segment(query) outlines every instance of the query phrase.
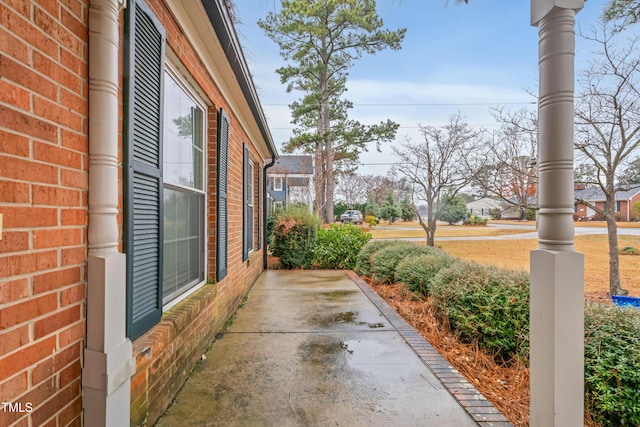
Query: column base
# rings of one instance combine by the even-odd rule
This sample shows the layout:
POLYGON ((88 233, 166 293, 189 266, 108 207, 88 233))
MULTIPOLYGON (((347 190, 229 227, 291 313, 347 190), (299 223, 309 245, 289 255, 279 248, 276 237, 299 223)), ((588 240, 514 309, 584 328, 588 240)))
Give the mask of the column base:
POLYGON ((583 426, 584 415, 584 255, 576 252, 561 252, 541 249, 531 251, 530 268, 531 286, 530 319, 530 385, 531 389, 530 418, 530 426, 559 427, 583 426))

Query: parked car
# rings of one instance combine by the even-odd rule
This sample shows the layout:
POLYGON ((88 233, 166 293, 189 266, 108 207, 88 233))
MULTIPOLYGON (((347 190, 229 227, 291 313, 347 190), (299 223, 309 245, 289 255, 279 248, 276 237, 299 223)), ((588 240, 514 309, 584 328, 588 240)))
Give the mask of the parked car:
POLYGON ((340 216, 340 222, 344 223, 347 222, 358 224, 362 224, 363 222, 363 216, 360 210, 347 210, 341 215, 340 216))

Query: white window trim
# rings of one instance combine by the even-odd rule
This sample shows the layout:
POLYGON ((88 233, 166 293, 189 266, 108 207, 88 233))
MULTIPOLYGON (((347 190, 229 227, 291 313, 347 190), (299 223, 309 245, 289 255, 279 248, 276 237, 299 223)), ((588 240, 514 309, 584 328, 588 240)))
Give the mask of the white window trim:
MULTIPOLYGON (((169 310, 177 304, 187 298, 207 283, 208 259, 207 255, 208 229, 207 225, 208 209, 208 162, 207 164, 209 147, 208 140, 208 105, 202 98, 200 90, 196 90, 197 84, 195 84, 191 77, 185 76, 182 65, 176 65, 172 60, 174 56, 168 56, 172 49, 167 49, 167 53, 164 66, 166 73, 175 80, 180 87, 203 112, 203 118, 202 122, 203 130, 203 146, 202 177, 203 181, 201 190, 192 187, 170 183, 165 183, 163 178, 163 186, 168 185, 172 187, 179 188, 202 194, 204 195, 203 231, 203 242, 205 246, 203 259, 204 263, 203 269, 205 273, 203 279, 192 286, 166 303, 163 300, 162 311, 163 313, 169 310)), ((162 148, 164 151, 164 139, 162 142, 162 148)), ((160 292, 163 292, 161 283, 161 287, 160 292)))
POLYGON ((276 191, 282 191, 283 189, 283 181, 284 181, 283 177, 274 177, 273 180, 274 178, 273 190, 276 191), (278 184, 279 182, 279 186, 278 184))

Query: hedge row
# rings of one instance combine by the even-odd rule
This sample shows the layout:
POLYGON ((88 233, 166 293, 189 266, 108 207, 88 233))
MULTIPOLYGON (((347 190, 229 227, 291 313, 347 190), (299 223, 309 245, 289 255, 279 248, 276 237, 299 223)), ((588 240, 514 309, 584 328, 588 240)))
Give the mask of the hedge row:
MULTIPOLYGON (((355 269, 358 274, 370 277, 376 283, 403 282, 413 291, 430 298, 443 325, 447 325, 463 342, 474 343, 494 357, 497 364, 516 359, 528 365, 529 347, 529 279, 525 272, 508 270, 467 262, 448 256, 438 249, 421 247, 407 242, 387 241, 373 241, 364 246, 358 256, 355 269)), ((601 426, 640 425, 640 310, 600 304, 588 304, 585 308, 585 401, 589 415, 601 426)))

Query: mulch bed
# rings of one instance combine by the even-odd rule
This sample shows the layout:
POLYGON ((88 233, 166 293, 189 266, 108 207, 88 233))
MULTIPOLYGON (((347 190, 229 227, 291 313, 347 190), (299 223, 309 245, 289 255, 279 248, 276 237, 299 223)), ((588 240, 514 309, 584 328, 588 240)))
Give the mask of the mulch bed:
POLYGON ((497 365, 492 358, 480 351, 476 345, 472 345, 460 343, 454 335, 441 326, 436 317, 434 307, 429 304, 427 300, 419 299, 402 284, 384 285, 371 284, 368 280, 374 290, 446 358, 449 363, 454 367, 479 391, 500 410, 514 426, 529 426, 529 369, 521 364, 515 363, 503 366, 497 365))

